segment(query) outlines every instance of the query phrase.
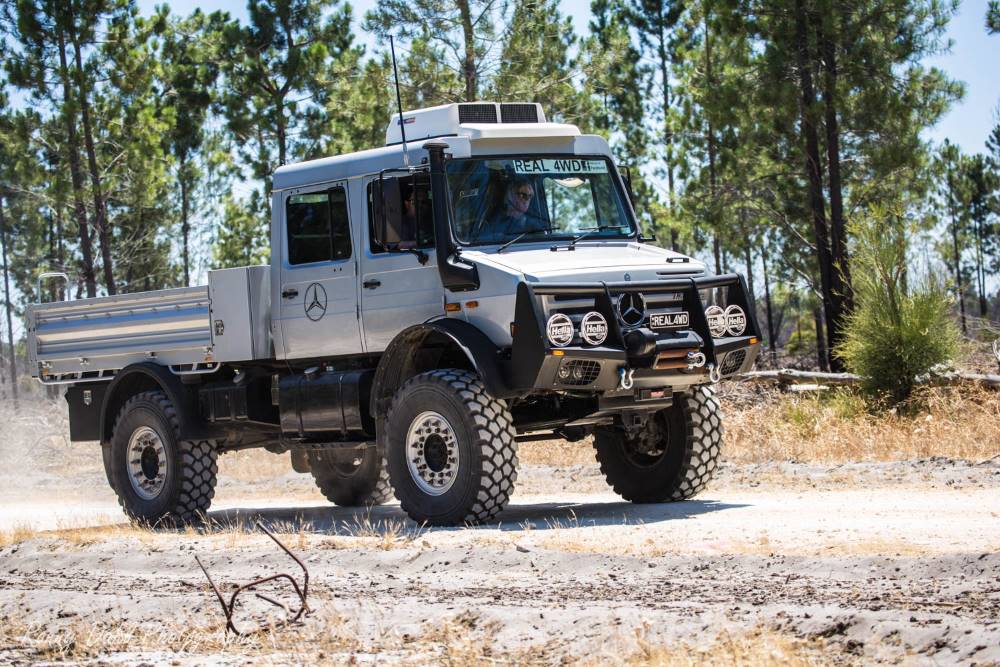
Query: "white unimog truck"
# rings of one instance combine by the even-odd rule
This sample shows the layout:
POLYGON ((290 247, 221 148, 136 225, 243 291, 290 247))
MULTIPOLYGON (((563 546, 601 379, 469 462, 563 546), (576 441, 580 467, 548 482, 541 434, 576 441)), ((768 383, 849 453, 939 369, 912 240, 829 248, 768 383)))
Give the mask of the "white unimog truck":
POLYGON ((570 125, 547 122, 539 104, 467 103, 408 112, 391 122, 385 147, 281 167, 273 176, 270 265, 212 271, 205 286, 34 305, 27 311, 31 366, 41 383, 67 385, 71 439, 100 442, 108 479, 127 515, 141 521, 191 521, 208 509, 215 489, 218 454, 248 447, 289 454, 295 471, 311 473, 328 500, 346 506, 381 503, 394 494, 415 522, 454 524, 490 521, 506 506, 516 478, 518 441, 560 438, 575 442, 593 434, 596 456, 609 484, 626 500, 645 503, 689 499, 710 479, 720 452, 722 422, 711 384, 753 365, 759 333, 744 281, 739 275, 708 276, 702 263, 647 243, 637 224, 629 181, 615 166, 607 142, 570 125))

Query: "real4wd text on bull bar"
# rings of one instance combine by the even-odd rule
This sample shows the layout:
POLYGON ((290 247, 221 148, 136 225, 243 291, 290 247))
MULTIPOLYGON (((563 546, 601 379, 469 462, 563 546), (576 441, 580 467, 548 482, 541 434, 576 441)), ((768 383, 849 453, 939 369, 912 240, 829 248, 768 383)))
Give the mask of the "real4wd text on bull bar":
POLYGON ((281 167, 273 176, 270 265, 211 271, 206 286, 32 305, 28 312, 30 361, 40 382, 65 385, 72 440, 99 442, 108 478, 126 514, 141 521, 193 521, 210 508, 220 453, 253 447, 288 455, 295 471, 311 474, 326 497, 344 507, 385 502, 395 494, 404 510, 417 522, 456 524, 490 521, 506 506, 515 482, 519 441, 593 438, 598 463, 615 491, 632 502, 663 502, 690 498, 708 483, 720 454, 722 419, 712 384, 751 367, 759 348, 759 332, 744 281, 739 275, 709 276, 700 262, 651 244, 639 234, 630 183, 615 166, 607 142, 569 125, 548 122, 537 104, 466 103, 408 112, 388 127, 385 147, 281 167))

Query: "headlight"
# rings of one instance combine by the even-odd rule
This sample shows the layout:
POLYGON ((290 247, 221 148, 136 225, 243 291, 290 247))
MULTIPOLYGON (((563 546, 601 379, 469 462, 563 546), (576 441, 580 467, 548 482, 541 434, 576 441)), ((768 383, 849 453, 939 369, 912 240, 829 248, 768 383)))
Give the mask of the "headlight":
POLYGON ((582 319, 580 333, 582 338, 586 343, 596 346, 604 343, 608 335, 608 324, 604 316, 600 312, 592 311, 586 314, 582 319))
POLYGON ((747 318, 745 313, 742 308, 736 305, 729 305, 725 311, 726 332, 731 336, 740 336, 745 332, 747 323, 747 318))
POLYGON ((706 308, 705 313, 708 323, 710 333, 713 338, 718 338, 724 336, 727 330, 727 324, 726 311, 717 305, 713 305, 706 308))
POLYGON ((556 313, 549 318, 546 327, 547 336, 552 345, 559 347, 564 347, 568 345, 572 342, 574 334, 574 328, 571 319, 566 315, 562 313, 556 313))

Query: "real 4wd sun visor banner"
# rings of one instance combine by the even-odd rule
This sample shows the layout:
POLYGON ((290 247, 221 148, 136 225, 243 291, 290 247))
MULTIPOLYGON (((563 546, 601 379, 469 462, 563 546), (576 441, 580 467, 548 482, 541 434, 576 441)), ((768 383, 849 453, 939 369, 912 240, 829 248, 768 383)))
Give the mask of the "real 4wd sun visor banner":
POLYGON ((571 158, 564 159, 518 159, 512 160, 515 173, 522 174, 542 174, 546 173, 561 174, 603 174, 608 173, 606 161, 571 158))

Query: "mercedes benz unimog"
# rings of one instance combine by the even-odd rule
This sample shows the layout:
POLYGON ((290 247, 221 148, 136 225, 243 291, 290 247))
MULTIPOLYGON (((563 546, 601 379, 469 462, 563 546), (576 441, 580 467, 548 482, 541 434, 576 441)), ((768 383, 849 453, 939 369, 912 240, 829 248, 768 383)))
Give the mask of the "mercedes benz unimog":
POLYGON ((622 498, 643 504, 687 499, 706 487, 719 458, 723 422, 712 385, 753 365, 760 332, 740 275, 707 275, 703 263, 650 243, 638 226, 628 172, 617 168, 605 139, 583 134, 573 125, 548 122, 537 104, 461 103, 402 113, 389 126, 384 147, 280 167, 272 176, 271 264, 209 272, 206 286, 35 304, 27 312, 30 364, 40 383, 64 386, 72 441, 99 441, 107 477, 127 515, 141 522, 194 521, 211 506, 220 454, 253 447, 289 456, 295 471, 311 474, 326 498, 342 507, 381 503, 394 496, 417 523, 457 524, 491 521, 506 506, 515 484, 518 442, 560 439, 592 442, 606 480, 622 498))

